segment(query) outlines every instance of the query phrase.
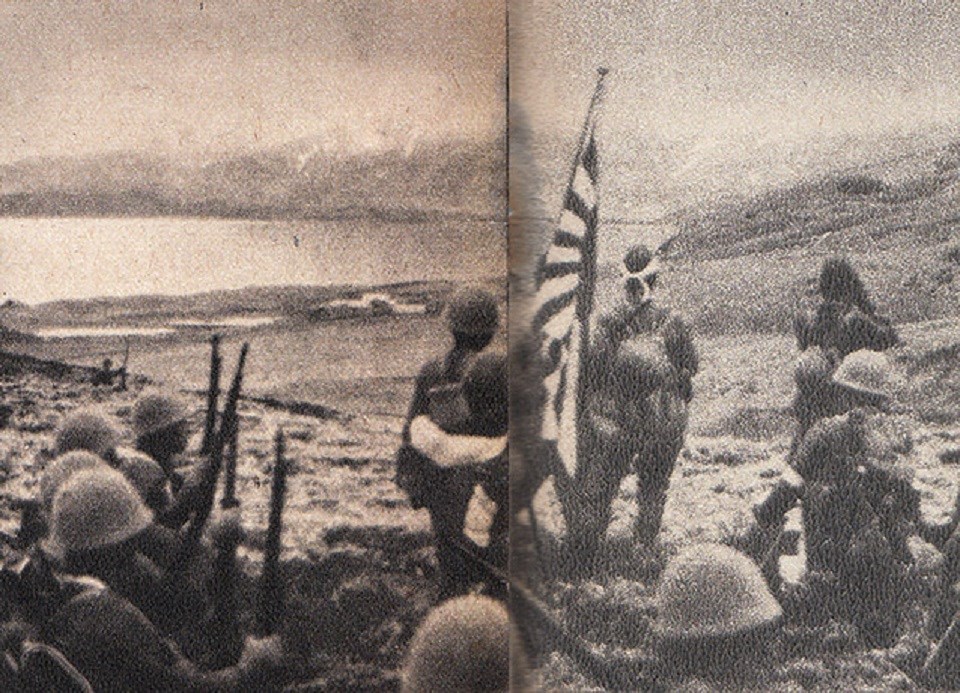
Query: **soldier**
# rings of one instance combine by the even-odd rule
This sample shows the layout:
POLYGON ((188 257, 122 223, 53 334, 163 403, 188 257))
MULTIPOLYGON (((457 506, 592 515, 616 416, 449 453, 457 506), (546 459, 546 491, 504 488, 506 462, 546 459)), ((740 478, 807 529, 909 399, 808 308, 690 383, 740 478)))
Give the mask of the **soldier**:
POLYGON ((77 412, 64 419, 56 431, 55 436, 55 454, 59 455, 76 450, 86 450, 106 460, 110 457, 120 441, 120 434, 113 422, 106 416, 99 412, 91 410, 77 412))
POLYGON ((506 358, 501 354, 485 354, 476 359, 465 376, 462 387, 463 407, 467 413, 455 433, 447 432, 425 415, 417 416, 410 425, 410 449, 405 463, 398 465, 398 484, 408 492, 415 507, 426 507, 430 513, 432 526, 437 540, 437 553, 442 579, 441 590, 444 597, 462 593, 479 575, 463 554, 463 546, 503 571, 506 567, 509 522, 507 433, 508 415, 508 379, 506 358), (497 507, 488 531, 489 541, 485 548, 478 547, 463 534, 469 502, 478 483, 497 507))
POLYGON ((793 411, 799 425, 791 447, 791 458, 808 430, 817 420, 847 412, 859 407, 885 411, 889 409, 894 384, 890 362, 885 355, 879 352, 864 349, 848 354, 838 366, 831 352, 815 347, 801 354, 795 373, 797 391, 793 405, 793 411))
POLYGON ((414 393, 403 430, 403 443, 409 443, 409 426, 417 416, 428 414, 439 425, 446 429, 457 425, 467 413, 448 405, 457 398, 457 388, 474 358, 490 344, 499 326, 499 312, 495 298, 484 290, 468 289, 455 294, 451 299, 447 314, 448 326, 454 340, 453 348, 441 359, 430 360, 421 370, 416 379, 414 393))
POLYGON ((56 433, 55 450, 57 455, 76 450, 84 450, 93 453, 124 473, 137 489, 149 507, 156 513, 166 510, 171 499, 167 487, 167 477, 160 465, 150 456, 137 450, 119 447, 120 433, 108 417, 98 412, 82 411, 72 415, 63 421, 56 433))
POLYGON ((703 544, 689 547, 670 560, 664 570, 656 592, 657 615, 652 628, 657 638, 658 669, 663 683, 691 676, 701 676, 752 688, 757 686, 762 667, 769 667, 777 627, 782 615, 781 608, 764 581, 756 564, 738 551, 718 544, 703 544))
POLYGON ((135 403, 132 416, 137 450, 148 455, 159 464, 170 484, 173 494, 173 501, 158 516, 159 524, 176 529, 182 527, 196 507, 199 499, 202 474, 202 464, 184 469, 184 453, 188 447, 191 433, 188 408, 173 396, 161 394, 151 394, 142 397, 135 403))
POLYGON ((899 337, 888 319, 879 315, 856 271, 845 258, 830 258, 823 263, 818 283, 819 305, 801 308, 794 321, 794 326, 799 348, 803 351, 812 346, 835 352, 836 357, 841 359, 852 352, 864 349, 883 351, 899 344, 899 337))
POLYGON ((639 546, 651 548, 659 532, 670 477, 682 444, 687 421, 687 407, 693 395, 692 380, 699 367, 698 355, 689 330, 681 319, 651 302, 659 271, 654 257, 645 246, 637 246, 629 251, 623 261, 628 274, 625 283, 625 303, 599 319, 595 336, 589 350, 585 380, 587 399, 581 446, 581 467, 573 479, 558 478, 558 492, 562 497, 572 563, 585 567, 590 566, 610 519, 611 504, 623 477, 633 471, 638 475, 637 493, 638 513, 633 530, 639 546))
POLYGON ((163 637, 155 624, 127 596, 133 579, 142 579, 143 573, 131 540, 151 523, 151 515, 125 477, 116 471, 95 469, 77 473, 66 482, 57 495, 53 507, 53 530, 48 546, 63 564, 63 583, 71 588, 65 590, 55 611, 44 626, 45 635, 90 682, 94 689, 111 691, 244 690, 255 686, 267 669, 277 666, 280 656, 279 639, 248 640, 238 665, 213 672, 202 672, 163 637))
POLYGON ((92 378, 92 383, 97 386, 106 385, 112 385, 113 381, 113 377, 116 372, 112 368, 112 359, 106 358, 103 362, 101 368, 95 372, 92 378))
POLYGON ((507 610, 501 603, 486 597, 468 595, 445 602, 431 612, 419 627, 412 640, 406 659, 401 690, 405 693, 444 693, 448 691, 477 692, 489 693, 510 690, 510 645, 512 630, 507 610))
POLYGON ((462 381, 474 360, 491 342, 499 325, 499 312, 495 298, 484 290, 468 289, 457 293, 450 300, 447 317, 454 344, 444 358, 430 361, 421 370, 416 379, 414 393, 402 433, 403 444, 397 454, 396 483, 407 492, 414 508, 428 508, 435 534, 438 538, 437 554, 441 575, 441 594, 445 597, 458 595, 477 573, 467 562, 459 546, 463 533, 464 519, 475 485, 474 474, 460 469, 442 469, 411 444, 411 426, 418 417, 426 416, 444 432, 462 432, 470 417, 462 391, 462 381))

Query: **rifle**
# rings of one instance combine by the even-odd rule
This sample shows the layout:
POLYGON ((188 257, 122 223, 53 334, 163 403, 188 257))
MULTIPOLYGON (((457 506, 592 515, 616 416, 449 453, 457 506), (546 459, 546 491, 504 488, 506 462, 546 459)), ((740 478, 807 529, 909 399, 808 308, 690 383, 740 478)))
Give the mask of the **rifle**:
POLYGON ((212 509, 218 478, 223 462, 223 455, 226 442, 234 435, 233 431, 237 426, 237 408, 242 382, 243 370, 249 345, 246 341, 242 346, 237 366, 225 406, 220 428, 208 463, 204 469, 200 489, 200 498, 196 512, 187 530, 183 546, 174 566, 179 569, 184 568, 189 561, 199 544, 204 527, 212 509))
POLYGON ((478 555, 460 541, 452 541, 451 545, 495 580, 508 584, 513 607, 522 611, 524 617, 513 619, 525 632, 525 641, 531 642, 533 633, 546 638, 573 660, 581 671, 608 690, 649 690, 655 678, 656 661, 652 659, 609 656, 603 657, 583 642, 566 631, 549 608, 534 595, 533 591, 514 576, 510 576, 478 555))
POLYGON ((271 492, 269 521, 266 539, 264 561, 260 582, 256 615, 259 633, 265 636, 276 632, 283 609, 283 597, 280 586, 279 571, 280 542, 282 525, 282 514, 286 485, 287 461, 284 456, 285 442, 282 429, 278 429, 275 439, 275 456, 271 492))
MULTIPOLYGON (((217 669, 235 665, 242 652, 244 639, 239 621, 239 608, 236 589, 236 552, 241 536, 237 536, 218 541, 218 549, 214 564, 214 579, 211 584, 213 593, 213 618, 210 625, 209 636, 214 648, 211 669, 217 669)), ((228 443, 224 473, 224 490, 220 503, 221 509, 226 510, 239 507, 240 503, 235 494, 235 479, 237 456, 237 440, 238 426, 233 426, 233 435, 228 443)))
POLYGON ((130 343, 129 339, 125 339, 125 349, 123 362, 119 371, 119 373, 121 380, 120 386, 123 391, 127 391, 127 367, 130 351, 130 343))
POLYGON ((226 449, 226 455, 224 471, 224 479, 223 494, 221 500, 221 508, 226 509, 238 507, 240 503, 236 497, 236 473, 238 454, 238 440, 239 428, 238 421, 234 420, 229 429, 231 435, 227 442, 226 449))
POLYGON ((212 450, 217 418, 217 407, 219 395, 219 385, 221 369, 221 360, 219 352, 219 334, 214 334, 211 338, 211 351, 209 384, 207 396, 207 403, 205 427, 200 451, 200 455, 209 455, 212 450))

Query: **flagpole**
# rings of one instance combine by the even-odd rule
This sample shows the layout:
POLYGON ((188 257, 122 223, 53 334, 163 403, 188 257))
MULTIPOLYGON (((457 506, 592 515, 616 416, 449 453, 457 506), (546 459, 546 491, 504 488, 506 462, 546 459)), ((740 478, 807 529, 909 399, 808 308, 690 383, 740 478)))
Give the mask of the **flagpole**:
MULTIPOLYGON (((581 256, 584 260, 578 290, 576 317, 581 332, 575 398, 576 404, 575 423, 577 472, 581 468, 582 450, 582 425, 586 401, 586 390, 584 383, 590 348, 590 318, 594 294, 594 287, 596 271, 596 238, 599 221, 599 187, 595 184, 594 222, 593 227, 584 237, 584 245, 581 256)), ((604 93, 604 80, 609 71, 604 67, 599 67, 598 72, 597 83, 589 105, 575 161, 579 161, 588 137, 593 138, 597 112, 604 93)), ((576 162, 571 172, 568 188, 573 187, 576 170, 576 162)), ((599 179, 599 161, 596 161, 596 175, 599 179)), ((597 146, 594 139, 593 146, 597 146)))

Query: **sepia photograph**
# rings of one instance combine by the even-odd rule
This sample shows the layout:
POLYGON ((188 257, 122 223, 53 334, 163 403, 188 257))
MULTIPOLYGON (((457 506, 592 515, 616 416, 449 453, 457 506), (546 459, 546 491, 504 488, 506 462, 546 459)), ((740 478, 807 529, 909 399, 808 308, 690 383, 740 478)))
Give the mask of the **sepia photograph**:
POLYGON ((37 0, 0 5, 0 395, 0 691, 395 691, 507 690, 511 627, 508 612, 506 6, 502 0, 467 2, 189 0, 82 3, 37 0))
POLYGON ((960 8, 951 2, 628 2, 535 0, 510 7, 511 511, 511 595, 527 661, 526 686, 542 690, 955 690, 960 688, 958 477, 960 458, 960 83, 960 8))

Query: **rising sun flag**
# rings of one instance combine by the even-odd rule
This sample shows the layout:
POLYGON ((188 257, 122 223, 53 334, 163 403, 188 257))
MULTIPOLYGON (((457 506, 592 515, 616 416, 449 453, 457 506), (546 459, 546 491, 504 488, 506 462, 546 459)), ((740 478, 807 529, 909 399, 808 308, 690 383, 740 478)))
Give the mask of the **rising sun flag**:
POLYGON ((583 407, 583 384, 579 374, 583 372, 589 336, 589 323, 595 285, 598 208, 597 184, 599 163, 595 133, 597 114, 602 97, 605 69, 600 69, 596 88, 589 107, 564 198, 562 211, 550 245, 540 259, 537 271, 532 328, 538 339, 547 398, 544 406, 540 433, 543 440, 555 443, 558 456, 571 478, 576 474, 578 458, 579 422, 583 407))

